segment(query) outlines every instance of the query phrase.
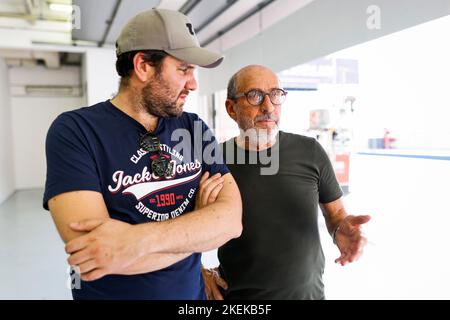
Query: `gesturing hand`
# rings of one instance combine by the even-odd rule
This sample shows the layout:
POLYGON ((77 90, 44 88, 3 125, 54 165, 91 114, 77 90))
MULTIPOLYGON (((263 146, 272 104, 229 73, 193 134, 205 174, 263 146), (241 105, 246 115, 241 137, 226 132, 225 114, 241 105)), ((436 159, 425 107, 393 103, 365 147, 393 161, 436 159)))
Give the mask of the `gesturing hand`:
POLYGON ((209 204, 216 202, 217 197, 223 186, 224 180, 220 173, 217 174, 211 177, 209 172, 205 172, 202 177, 200 183, 198 191, 196 197, 196 205, 195 210, 200 209, 204 207, 209 204))
POLYGON ((343 220, 341 222, 336 232, 335 237, 335 241, 342 255, 334 261, 337 263, 339 263, 343 266, 354 261, 358 260, 362 254, 364 248, 367 243, 367 238, 363 234, 361 230, 361 225, 366 223, 372 218, 367 215, 354 216, 350 215, 343 220))

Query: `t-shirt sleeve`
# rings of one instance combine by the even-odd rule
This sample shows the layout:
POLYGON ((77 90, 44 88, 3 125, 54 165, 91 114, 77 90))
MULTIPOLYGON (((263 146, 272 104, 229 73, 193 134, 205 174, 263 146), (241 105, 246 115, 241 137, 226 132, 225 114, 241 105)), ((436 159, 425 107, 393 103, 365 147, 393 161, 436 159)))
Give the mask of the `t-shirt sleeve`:
POLYGON ((101 192, 100 180, 92 149, 89 145, 88 139, 75 119, 66 114, 62 114, 52 123, 47 134, 46 147, 47 172, 43 204, 44 209, 48 210, 48 201, 55 196, 67 192, 81 190, 88 190, 101 192))
POLYGON ((224 162, 221 150, 215 137, 211 129, 207 125, 206 123, 201 120, 203 136, 202 149, 203 153, 202 157, 203 161, 203 172, 209 172, 211 176, 220 173, 222 176, 230 172, 225 163, 224 162))
POLYGON ((319 172, 319 203, 327 203, 332 202, 342 197, 343 193, 340 187, 335 174, 330 160, 328 156, 322 146, 315 140, 315 156, 316 162, 318 166, 319 172))

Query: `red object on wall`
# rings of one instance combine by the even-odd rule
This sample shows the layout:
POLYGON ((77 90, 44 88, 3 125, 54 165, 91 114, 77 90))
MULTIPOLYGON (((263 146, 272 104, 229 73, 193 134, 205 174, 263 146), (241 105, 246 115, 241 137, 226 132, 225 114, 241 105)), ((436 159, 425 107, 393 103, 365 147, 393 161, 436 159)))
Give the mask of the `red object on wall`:
POLYGON ((390 138, 389 136, 390 132, 386 129, 385 128, 384 135, 384 147, 385 149, 389 149, 391 148, 390 145, 390 138))
POLYGON ((350 154, 340 154, 336 155, 335 160, 333 165, 336 176, 339 183, 339 184, 344 185, 348 185, 349 181, 349 162, 350 154))

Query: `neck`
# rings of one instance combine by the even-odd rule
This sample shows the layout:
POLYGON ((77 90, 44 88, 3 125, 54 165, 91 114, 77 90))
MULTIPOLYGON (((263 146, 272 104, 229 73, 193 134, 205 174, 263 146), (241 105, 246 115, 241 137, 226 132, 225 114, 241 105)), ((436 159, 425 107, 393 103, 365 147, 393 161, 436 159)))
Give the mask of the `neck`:
POLYGON ((236 137, 235 141, 237 145, 238 146, 243 149, 253 151, 259 151, 266 150, 274 146, 277 141, 276 135, 269 141, 270 140, 261 139, 257 139, 257 141, 251 141, 253 140, 248 137, 248 135, 244 135, 241 131, 241 134, 237 137, 236 137))
POLYGON ((156 130, 159 118, 150 114, 146 111, 142 101, 142 97, 140 92, 134 88, 124 89, 119 91, 118 95, 114 97, 111 101, 112 104, 119 109, 137 121, 145 127, 147 131, 152 131, 156 130))

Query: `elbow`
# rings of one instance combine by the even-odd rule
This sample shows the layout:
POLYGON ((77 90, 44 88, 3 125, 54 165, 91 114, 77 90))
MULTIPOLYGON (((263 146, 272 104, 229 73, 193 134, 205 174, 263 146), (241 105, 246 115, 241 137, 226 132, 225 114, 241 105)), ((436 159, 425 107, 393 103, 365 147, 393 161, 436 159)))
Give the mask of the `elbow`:
POLYGON ((224 210, 224 214, 221 215, 222 221, 220 224, 220 228, 221 237, 224 242, 221 244, 223 244, 233 239, 238 238, 242 235, 243 229, 243 224, 242 220, 243 212, 242 200, 241 199, 240 194, 238 194, 238 198, 229 198, 225 200, 217 201, 216 203, 220 202, 222 207, 224 210))
POLYGON ((238 238, 241 236, 243 230, 243 226, 241 218, 240 220, 235 223, 232 231, 231 238, 231 239, 238 238))
POLYGON ((239 203, 235 210, 235 214, 233 215, 233 219, 230 225, 233 227, 231 228, 230 232, 230 239, 239 238, 241 235, 243 231, 242 214, 242 205, 243 204, 239 203))
POLYGON ((233 239, 238 238, 240 237, 243 231, 242 216, 242 209, 238 212, 235 211, 233 215, 232 215, 222 224, 221 231, 221 242, 219 246, 224 244, 233 239))

